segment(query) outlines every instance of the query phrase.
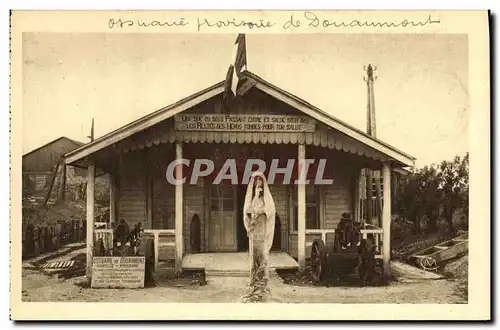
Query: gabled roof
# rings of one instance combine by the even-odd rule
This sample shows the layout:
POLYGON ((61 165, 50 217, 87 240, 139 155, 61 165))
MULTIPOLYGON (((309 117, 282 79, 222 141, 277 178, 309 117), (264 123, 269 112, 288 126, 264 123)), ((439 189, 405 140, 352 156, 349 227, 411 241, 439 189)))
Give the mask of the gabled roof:
POLYGON ((66 140, 72 143, 78 148, 84 145, 85 143, 74 140, 64 136, 59 137, 33 150, 23 155, 23 157, 27 156, 36 152, 44 148, 61 140, 66 140))
MULTIPOLYGON (((285 103, 324 124, 349 136, 399 162, 405 166, 413 166, 415 158, 380 140, 376 139, 316 107, 296 96, 271 84, 255 74, 248 71, 244 71, 242 76, 248 79, 252 79, 255 83, 254 87, 285 103)), ((224 89, 224 81, 220 82, 168 106, 158 110, 122 127, 115 130, 77 149, 70 152, 65 155, 66 163, 70 164, 152 126, 190 108, 219 94, 223 93, 224 89)))

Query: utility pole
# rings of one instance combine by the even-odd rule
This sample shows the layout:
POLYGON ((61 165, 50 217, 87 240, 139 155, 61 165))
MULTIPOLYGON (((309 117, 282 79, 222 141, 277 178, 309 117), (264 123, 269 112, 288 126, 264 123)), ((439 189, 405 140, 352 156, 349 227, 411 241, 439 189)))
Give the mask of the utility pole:
MULTIPOLYGON (((373 217, 373 212, 372 201, 373 191, 372 187, 374 177, 376 182, 375 186, 376 188, 376 197, 378 208, 377 216, 380 227, 382 223, 382 204, 380 182, 380 171, 374 171, 369 167, 366 171, 367 204, 366 208, 367 218, 367 222, 371 224, 373 217)), ((368 98, 367 103, 367 134, 375 138, 376 138, 376 120, 375 111, 374 88, 374 81, 378 78, 374 76, 374 72, 377 68, 370 64, 365 69, 367 72, 367 76, 365 80, 367 84, 367 94, 368 98)))
POLYGON ((94 139, 94 119, 92 116, 92 122, 91 126, 90 135, 88 136, 86 136, 90 139, 91 143, 94 139))

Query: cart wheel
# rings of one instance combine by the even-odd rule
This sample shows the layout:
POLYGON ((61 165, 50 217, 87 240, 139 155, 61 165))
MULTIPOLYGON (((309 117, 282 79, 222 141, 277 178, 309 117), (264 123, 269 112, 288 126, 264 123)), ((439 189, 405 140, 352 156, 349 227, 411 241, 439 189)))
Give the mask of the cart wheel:
POLYGON ((151 238, 147 238, 145 244, 145 285, 153 285, 155 281, 154 280, 154 267, 155 259, 154 240, 151 238))
POLYGON ((104 243, 102 238, 101 238, 97 240, 94 253, 95 256, 105 256, 105 250, 104 243))
POLYGON ((320 282, 326 279, 326 266, 327 262, 326 257, 326 248, 324 243, 321 239, 317 239, 313 241, 311 253, 311 269, 312 277, 315 282, 320 282))

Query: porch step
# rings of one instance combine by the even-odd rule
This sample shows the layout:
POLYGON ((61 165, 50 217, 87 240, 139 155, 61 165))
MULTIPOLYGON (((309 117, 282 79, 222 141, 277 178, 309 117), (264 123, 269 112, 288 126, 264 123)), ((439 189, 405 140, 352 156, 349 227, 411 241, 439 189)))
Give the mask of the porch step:
POLYGON ((157 278, 166 277, 172 276, 175 272, 175 268, 172 264, 172 262, 159 261, 158 264, 158 266, 156 270, 156 274, 157 278))
MULTIPOLYGON (((205 269, 205 273, 207 277, 216 277, 214 276, 221 277, 249 277, 249 270, 236 269, 232 270, 221 270, 209 269, 205 269)), ((274 268, 269 270, 269 277, 272 278, 280 278, 275 269, 274 268)))
MULTIPOLYGON (((201 253, 189 254, 185 256, 182 261, 182 269, 199 269, 212 270, 231 271, 236 270, 245 272, 245 274, 249 271, 250 261, 248 252, 230 252, 228 253, 220 252, 214 253, 201 253)), ((291 256, 284 252, 271 252, 268 261, 269 268, 280 269, 298 269, 298 264, 291 256)))

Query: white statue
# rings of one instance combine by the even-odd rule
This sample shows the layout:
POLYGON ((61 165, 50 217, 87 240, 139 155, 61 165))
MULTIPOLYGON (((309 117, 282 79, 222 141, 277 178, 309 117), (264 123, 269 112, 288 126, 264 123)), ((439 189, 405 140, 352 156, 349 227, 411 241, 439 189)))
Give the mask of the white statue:
POLYGON ((266 300, 270 293, 268 285, 269 275, 268 265, 269 253, 273 243, 275 223, 275 205, 268 186, 267 181, 263 174, 259 172, 254 172, 248 185, 245 198, 244 211, 244 225, 247 231, 249 239, 250 269, 250 280, 249 287, 243 298, 243 302, 256 302, 266 300))

